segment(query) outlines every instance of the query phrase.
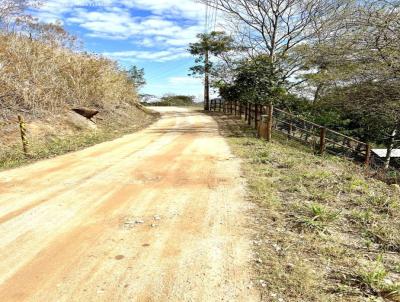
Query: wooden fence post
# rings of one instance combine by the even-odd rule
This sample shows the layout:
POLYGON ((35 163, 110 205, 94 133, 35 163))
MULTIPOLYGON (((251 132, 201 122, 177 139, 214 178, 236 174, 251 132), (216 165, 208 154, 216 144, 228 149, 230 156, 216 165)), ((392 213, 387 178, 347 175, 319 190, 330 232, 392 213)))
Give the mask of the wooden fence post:
POLYGON ((293 125, 291 121, 291 119, 290 117, 288 128, 288 138, 290 139, 292 135, 293 129, 293 125))
POLYGON ((255 120, 255 129, 258 129, 258 110, 259 106, 260 105, 256 104, 254 106, 254 110, 255 114, 254 112, 255 120))
POLYGON ((271 102, 268 107, 267 127, 266 132, 266 139, 269 143, 270 142, 272 138, 272 134, 273 118, 273 106, 271 102))
POLYGON ((370 144, 368 143, 366 146, 366 153, 365 162, 365 166, 369 167, 371 162, 371 158, 372 148, 370 144))
POLYGON ((321 155, 325 153, 326 149, 326 137, 327 129, 328 128, 324 127, 320 129, 320 139, 319 152, 321 155))
POLYGON ((252 106, 250 102, 248 105, 248 125, 251 125, 252 113, 252 106))
POLYGON ((27 138, 27 131, 25 122, 22 116, 20 115, 18 115, 18 119, 19 123, 21 137, 24 155, 28 157, 29 145, 27 138))
POLYGON ((260 121, 258 129, 257 128, 258 136, 259 138, 266 139, 267 137, 267 131, 268 119, 268 115, 261 114, 260 117, 260 121))

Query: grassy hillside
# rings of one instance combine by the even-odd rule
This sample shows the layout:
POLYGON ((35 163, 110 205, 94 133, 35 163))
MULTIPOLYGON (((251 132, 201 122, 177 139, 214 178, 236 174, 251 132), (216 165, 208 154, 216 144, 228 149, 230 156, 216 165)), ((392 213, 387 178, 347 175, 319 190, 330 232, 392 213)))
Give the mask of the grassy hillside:
POLYGON ((243 172, 248 181, 249 197, 257 206, 252 215, 252 227, 257 231, 253 242, 255 253, 254 266, 257 272, 254 280, 263 293, 263 301, 400 301, 400 191, 398 187, 392 186, 366 176, 362 168, 348 161, 330 156, 322 157, 312 154, 307 148, 275 133, 273 143, 267 143, 256 138, 253 130, 248 128, 240 121, 217 115, 222 133, 226 136, 235 154, 243 159, 243 172))
POLYGON ((23 34, 16 32, 0 32, 0 169, 12 167, 38 159, 49 157, 88 146, 145 127, 157 117, 138 104, 138 99, 135 87, 125 71, 121 70, 115 62, 97 55, 85 53, 77 50, 75 39, 56 24, 27 24, 23 34), (97 129, 92 130, 82 129, 71 122, 71 108, 82 107, 98 110, 100 114, 95 118, 97 129), (22 115, 27 123, 30 156, 26 158, 22 153, 17 115, 22 115))
POLYGON ((123 102, 133 103, 137 102, 137 95, 125 72, 119 70, 115 62, 95 55, 75 51, 71 48, 64 46, 65 42, 57 42, 57 37, 42 37, 43 33, 38 39, 31 39, 26 36, 15 33, 0 33, 0 60, 1 64, 0 75, 0 84, 1 110, 4 112, 21 109, 37 112, 41 110, 59 112, 66 107, 77 106, 94 106, 102 108, 107 105, 123 102))

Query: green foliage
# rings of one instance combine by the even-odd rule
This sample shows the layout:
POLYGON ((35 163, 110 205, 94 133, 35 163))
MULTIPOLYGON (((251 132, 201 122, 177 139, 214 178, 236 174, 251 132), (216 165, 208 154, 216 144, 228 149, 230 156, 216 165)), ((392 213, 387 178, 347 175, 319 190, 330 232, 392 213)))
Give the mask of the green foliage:
POLYGON ((234 78, 233 82, 229 84, 219 83, 219 87, 221 96, 228 100, 234 100, 249 101, 253 103, 264 104, 271 102, 277 103, 277 102, 282 101, 287 94, 284 83, 281 79, 282 78, 272 62, 270 56, 266 55, 260 55, 254 58, 243 60, 237 63, 233 72, 234 74, 234 78))
POLYGON ((297 219, 297 223, 304 229, 308 229, 309 230, 323 233, 327 233, 327 228, 329 224, 339 218, 341 211, 333 211, 324 206, 320 204, 311 204, 311 205, 303 209, 304 213, 297 219))
POLYGON ((400 139, 400 52, 399 25, 400 9, 396 1, 367 1, 350 2, 344 7, 340 18, 336 17, 327 21, 316 34, 318 38, 310 43, 297 47, 296 51, 305 63, 308 71, 303 74, 303 78, 315 89, 313 114, 316 122, 341 131, 365 141, 385 145, 389 148, 395 147, 396 141, 400 139), (392 136, 397 130, 397 137, 392 136))
POLYGON ((145 75, 144 70, 143 68, 138 68, 138 67, 134 65, 128 71, 128 77, 132 83, 135 87, 135 88, 139 89, 145 85, 146 85, 145 75))
POLYGON ((208 60, 207 56, 209 55, 218 56, 224 53, 228 52, 233 49, 233 42, 232 38, 227 35, 223 32, 212 31, 214 32, 208 33, 197 34, 198 42, 190 44, 188 50, 192 55, 196 57, 195 61, 197 65, 190 67, 191 75, 199 75, 203 74, 207 72, 212 72, 214 65, 211 60, 208 60))

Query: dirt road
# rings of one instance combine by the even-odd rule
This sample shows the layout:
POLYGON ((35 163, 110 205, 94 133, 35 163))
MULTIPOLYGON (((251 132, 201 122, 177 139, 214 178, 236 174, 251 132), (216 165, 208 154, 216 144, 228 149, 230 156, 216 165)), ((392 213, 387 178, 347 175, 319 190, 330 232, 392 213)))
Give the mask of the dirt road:
POLYGON ((86 301, 258 301, 255 291, 250 284, 249 263, 251 256, 248 232, 245 227, 245 214, 249 206, 244 200, 238 160, 233 157, 225 141, 218 133, 217 125, 210 117, 189 109, 157 108, 163 114, 159 121, 143 131, 81 151, 13 170, 0 173, 0 301, 36 301, 41 302, 86 301))

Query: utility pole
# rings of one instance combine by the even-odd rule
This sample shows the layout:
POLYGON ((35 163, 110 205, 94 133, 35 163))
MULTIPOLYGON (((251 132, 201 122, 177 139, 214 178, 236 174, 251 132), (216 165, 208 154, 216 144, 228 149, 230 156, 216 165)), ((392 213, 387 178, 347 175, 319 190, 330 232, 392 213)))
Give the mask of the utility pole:
POLYGON ((209 111, 210 109, 210 100, 209 74, 209 50, 207 45, 205 52, 205 76, 204 103, 204 109, 205 111, 209 111))

